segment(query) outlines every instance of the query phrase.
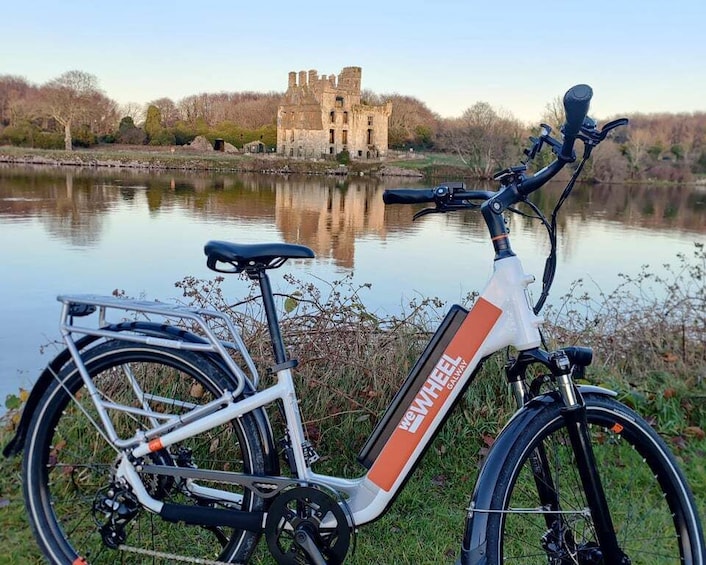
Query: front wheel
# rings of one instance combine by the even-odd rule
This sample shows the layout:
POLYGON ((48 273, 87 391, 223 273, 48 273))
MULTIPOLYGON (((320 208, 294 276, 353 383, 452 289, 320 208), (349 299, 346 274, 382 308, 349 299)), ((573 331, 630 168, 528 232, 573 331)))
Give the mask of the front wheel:
MULTIPOLYGON (((248 559, 259 537, 257 533, 229 528, 203 527, 168 522, 140 507, 135 498, 111 479, 119 452, 106 440, 98 414, 76 366, 70 362, 47 389, 37 407, 28 429, 23 466, 23 484, 26 505, 34 534, 42 550, 52 563, 109 563, 240 562, 248 559)), ((107 341, 83 353, 84 363, 102 401, 135 408, 147 406, 156 413, 176 416, 219 397, 226 390, 235 388, 231 378, 205 356, 189 352, 118 341, 107 341)), ((153 454, 150 462, 154 464, 261 474, 267 473, 265 449, 253 415, 247 414, 232 422, 213 428, 153 454)), ((220 495, 191 482, 160 475, 142 477, 150 496, 166 502, 255 511, 264 511, 266 501, 232 484, 225 495, 220 495)), ((119 438, 126 439, 163 421, 137 412, 110 409, 108 413, 119 438)))
MULTIPOLYGON (((598 543, 566 428, 560 413, 561 402, 545 404, 518 434, 508 454, 493 491, 487 528, 487 562, 491 564, 509 563, 570 565, 609 564, 598 543)), ((620 548, 632 564, 704 564, 703 536, 692 494, 675 460, 662 440, 646 422, 630 409, 606 396, 588 394, 585 398, 592 445, 620 548)))

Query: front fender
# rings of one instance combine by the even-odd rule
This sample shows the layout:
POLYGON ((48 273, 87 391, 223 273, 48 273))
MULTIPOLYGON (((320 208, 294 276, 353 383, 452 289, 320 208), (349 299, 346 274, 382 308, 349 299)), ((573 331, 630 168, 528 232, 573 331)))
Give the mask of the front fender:
MULTIPOLYGON (((492 496, 495 490, 497 481, 500 475, 500 470, 504 468, 510 448, 516 439, 519 430, 525 428, 534 417, 548 405, 562 402, 561 398, 558 393, 552 392, 534 398, 516 413, 503 429, 493 444, 478 476, 470 504, 466 521, 464 537, 459 564, 464 565, 487 565, 487 531, 489 514, 485 512, 474 512, 474 509, 489 509, 492 496)), ((608 396, 617 396, 615 392, 599 387, 586 385, 577 386, 582 395, 590 393, 608 396)))
MULTIPOLYGON (((26 402, 17 428, 13 437, 4 448, 2 453, 6 457, 14 456, 22 452, 30 420, 44 393, 67 363, 71 362, 72 358, 68 349, 64 349, 47 365, 34 385, 26 402)), ((105 329, 113 332, 130 331, 156 337, 175 339, 193 343, 205 343, 204 338, 182 329, 170 325, 150 322, 134 321, 108 325, 105 329)), ((269 474, 279 474, 279 460, 268 417, 264 409, 260 408, 253 412, 262 441, 265 450, 266 466, 269 474)), ((97 336, 84 336, 76 341, 77 350, 82 351, 101 338, 97 336)), ((220 359, 214 355, 212 360, 228 375, 228 370, 220 359)), ((248 383, 244 392, 246 395, 254 390, 248 383)))

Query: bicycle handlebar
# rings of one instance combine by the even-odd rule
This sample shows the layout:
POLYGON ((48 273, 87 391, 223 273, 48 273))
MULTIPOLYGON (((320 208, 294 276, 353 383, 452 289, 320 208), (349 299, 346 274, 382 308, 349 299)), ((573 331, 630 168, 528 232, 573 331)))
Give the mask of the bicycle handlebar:
POLYGON ((579 84, 569 89, 564 96, 563 101, 566 117, 566 122, 563 129, 564 141, 561 149, 559 153, 559 158, 566 161, 574 161, 573 146, 576 138, 587 115, 593 92, 590 86, 583 84, 579 84))
POLYGON ((440 200, 457 201, 478 200, 483 201, 488 200, 498 193, 494 191, 471 190, 473 191, 459 190, 452 190, 444 184, 433 189, 410 189, 406 188, 392 189, 385 190, 383 194, 383 200, 385 204, 410 204, 439 202, 440 200))
POLYGON ((410 204, 435 202, 436 189, 407 189, 402 188, 398 189, 389 189, 384 191, 383 196, 383 200, 385 204, 410 204))

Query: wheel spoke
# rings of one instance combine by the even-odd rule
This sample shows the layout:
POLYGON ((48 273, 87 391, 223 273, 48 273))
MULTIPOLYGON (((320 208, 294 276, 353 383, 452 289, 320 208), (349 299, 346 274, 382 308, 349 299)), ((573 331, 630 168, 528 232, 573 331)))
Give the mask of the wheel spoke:
MULTIPOLYGON (((45 393, 42 406, 31 423, 32 431, 25 452, 25 488, 40 547, 57 561, 72 562, 80 555, 93 564, 121 562, 138 563, 166 563, 163 554, 187 559, 191 562, 225 560, 245 561, 253 549, 258 535, 252 532, 223 528, 204 527, 168 522, 141 508, 130 492, 111 482, 117 460, 116 451, 96 429, 95 422, 100 420, 76 368, 69 364, 58 377, 60 381, 45 393), (133 547, 129 553, 115 549, 117 545, 133 547)), ((102 399, 132 409, 179 415, 194 406, 209 402, 234 385, 217 366, 192 352, 165 350, 157 347, 108 341, 86 352, 85 365, 102 399), (156 402, 141 394, 148 391, 154 394, 156 402)), ((254 455, 264 449, 253 417, 247 415, 235 421, 201 433, 167 449, 150 454, 149 465, 195 466, 201 469, 265 474, 264 457, 254 455)), ((183 482, 164 475, 143 475, 144 486, 153 498, 177 504, 204 504, 203 499, 188 492, 183 482)), ((109 409, 111 421, 119 437, 127 438, 163 419, 132 411, 109 409)), ((237 496, 245 509, 261 510, 263 501, 237 485, 215 485, 208 493, 217 493, 216 488, 224 488, 231 500, 237 496)), ((207 504, 228 508, 232 504, 209 498, 207 504)))

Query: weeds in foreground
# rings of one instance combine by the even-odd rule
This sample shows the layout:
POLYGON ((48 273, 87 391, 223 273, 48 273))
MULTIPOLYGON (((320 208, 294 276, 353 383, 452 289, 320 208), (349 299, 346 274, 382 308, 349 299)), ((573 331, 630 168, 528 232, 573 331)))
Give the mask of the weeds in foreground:
MULTIPOLYGON (((624 276, 622 284, 612 292, 593 295, 579 283, 558 305, 546 310, 546 333, 552 347, 577 343, 594 347, 596 360, 586 376, 592 382, 616 390, 623 401, 635 407, 665 435, 683 465, 704 516, 706 511, 706 255, 703 245, 696 245, 692 256, 682 256, 659 277, 645 268, 635 277, 624 276)), ((361 296, 367 285, 353 286, 350 279, 314 285, 288 277, 293 292, 278 296, 284 336, 292 357, 300 361, 295 373, 308 437, 324 457, 317 465, 318 472, 359 475, 361 470, 355 456, 448 308, 435 298, 413 302, 399 315, 382 318, 367 309, 361 296)), ((454 562, 463 526, 464 508, 485 452, 512 411, 501 372, 503 357, 490 359, 388 515, 363 531, 355 563, 374 562, 381 547, 404 547, 408 553, 396 560, 401 563, 423 562, 432 554, 454 562), (435 516, 422 526, 423 516, 435 516), (423 544, 418 531, 425 527, 423 544)), ((272 355, 254 286, 246 299, 234 304, 225 299, 221 278, 207 281, 189 277, 177 283, 188 303, 217 308, 230 314, 253 355, 265 382, 272 355)), ((10 532, 4 551, 11 556, 40 562, 24 514, 19 486, 19 459, 0 459, 0 516, 10 532)), ((11 397, 0 427, 0 445, 8 442, 24 399, 11 397)))

